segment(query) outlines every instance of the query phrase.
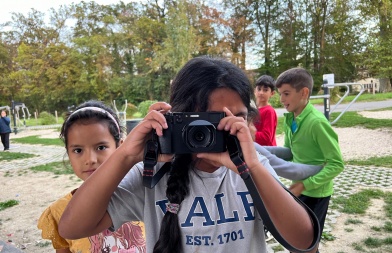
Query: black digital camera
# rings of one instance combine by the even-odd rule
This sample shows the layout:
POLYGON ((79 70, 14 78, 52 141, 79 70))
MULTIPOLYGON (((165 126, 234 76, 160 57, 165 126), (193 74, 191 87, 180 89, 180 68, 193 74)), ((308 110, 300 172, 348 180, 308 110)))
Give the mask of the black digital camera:
POLYGON ((172 112, 165 114, 166 121, 167 119, 168 128, 163 130, 163 135, 158 138, 159 151, 163 154, 179 154, 192 153, 213 152, 217 153, 226 151, 226 138, 229 132, 221 130, 217 130, 216 127, 219 123, 221 119, 225 117, 225 112, 172 112))

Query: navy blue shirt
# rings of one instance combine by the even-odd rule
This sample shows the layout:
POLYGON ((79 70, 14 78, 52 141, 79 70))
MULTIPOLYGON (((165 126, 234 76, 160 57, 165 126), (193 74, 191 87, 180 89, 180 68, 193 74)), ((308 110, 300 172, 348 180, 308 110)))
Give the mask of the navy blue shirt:
POLYGON ((10 122, 10 118, 8 117, 1 117, 0 120, 0 133, 11 133, 10 122))

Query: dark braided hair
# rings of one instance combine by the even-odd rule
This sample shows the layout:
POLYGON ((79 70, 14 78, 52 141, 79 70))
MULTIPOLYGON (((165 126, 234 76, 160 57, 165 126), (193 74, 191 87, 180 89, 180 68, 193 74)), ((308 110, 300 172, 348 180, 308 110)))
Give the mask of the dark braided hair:
MULTIPOLYGON (((251 85, 245 73, 239 68, 233 64, 222 59, 208 57, 204 56, 189 60, 179 72, 171 84, 171 93, 170 102, 173 112, 202 112, 207 111, 209 104, 208 98, 213 91, 218 88, 228 88, 233 90, 239 94, 251 117, 257 114, 257 110, 251 106, 251 100, 253 97, 253 93, 251 85)), ((166 195, 170 203, 179 204, 183 201, 188 194, 189 190, 189 169, 193 163, 191 154, 184 154, 182 155, 175 155, 174 160, 171 166, 171 172, 167 185, 166 195)), ((178 215, 167 211, 162 221, 159 238, 154 248, 154 253, 179 253, 183 252, 183 248, 181 238, 181 232, 178 217, 178 215)))
POLYGON ((89 124, 94 123, 102 123, 107 124, 110 133, 113 137, 115 141, 117 147, 118 147, 125 131, 124 132, 124 127, 120 124, 119 120, 115 112, 110 108, 100 101, 92 100, 85 102, 77 107, 74 112, 68 113, 62 126, 60 133, 60 139, 62 139, 64 143, 66 148, 68 147, 68 131, 71 126, 75 123, 89 124), (87 107, 92 107, 99 108, 103 110, 102 112, 93 110, 79 110, 87 107), (112 118, 108 115, 106 113, 111 114, 112 118))

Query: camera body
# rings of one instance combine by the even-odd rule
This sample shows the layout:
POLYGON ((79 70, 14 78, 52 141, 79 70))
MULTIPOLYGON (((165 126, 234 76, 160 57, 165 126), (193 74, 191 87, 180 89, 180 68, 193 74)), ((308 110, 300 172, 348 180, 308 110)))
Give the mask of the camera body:
POLYGON ((168 128, 163 130, 163 136, 158 137, 159 149, 160 153, 165 154, 179 154, 192 153, 213 152, 217 153, 226 151, 226 138, 229 132, 221 130, 217 130, 216 127, 219 123, 221 119, 225 117, 225 112, 173 112, 165 114, 166 121, 167 119, 168 128))

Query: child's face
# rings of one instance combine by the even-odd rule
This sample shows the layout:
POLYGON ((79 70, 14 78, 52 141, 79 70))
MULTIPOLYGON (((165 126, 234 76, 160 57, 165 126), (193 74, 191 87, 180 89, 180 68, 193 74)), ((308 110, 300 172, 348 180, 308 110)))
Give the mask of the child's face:
MULTIPOLYGON (((224 107, 227 107, 235 116, 242 117, 245 119, 247 119, 248 110, 242 101, 238 93, 230 89, 226 88, 218 88, 211 93, 209 97, 209 104, 208 111, 218 111, 222 112, 224 107)), ((200 159, 198 161, 197 168, 204 171, 211 172, 215 171, 220 165, 208 160, 200 159)))
POLYGON ((283 84, 279 89, 278 87, 278 91, 280 95, 280 100, 282 104, 283 104, 287 111, 295 113, 294 114, 294 116, 298 116, 302 111, 305 107, 308 101, 309 88, 303 88, 299 91, 297 92, 295 88, 291 87, 291 85, 287 84, 283 84))
POLYGON ((241 98, 238 93, 230 89, 226 88, 218 88, 211 93, 209 98, 209 102, 208 111, 218 111, 222 112, 224 107, 226 107, 236 116, 243 117, 245 120, 247 117, 248 111, 246 106, 243 103, 241 98))
POLYGON ((258 102, 258 103, 265 104, 265 105, 268 104, 269 99, 273 96, 275 92, 269 87, 267 86, 256 86, 254 92, 256 98, 258 102))
POLYGON ((1 111, 1 117, 5 117, 6 116, 6 112, 5 111, 1 111))
POLYGON ((83 124, 76 122, 68 129, 68 144, 67 151, 72 168, 77 176, 84 181, 116 150, 116 143, 113 136, 110 133, 106 123, 97 123, 83 124))

